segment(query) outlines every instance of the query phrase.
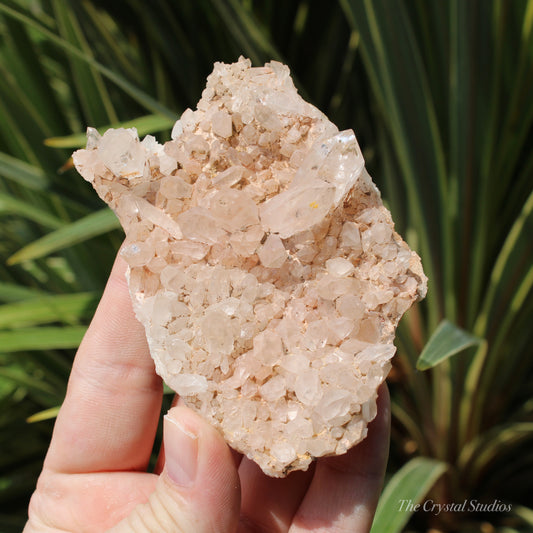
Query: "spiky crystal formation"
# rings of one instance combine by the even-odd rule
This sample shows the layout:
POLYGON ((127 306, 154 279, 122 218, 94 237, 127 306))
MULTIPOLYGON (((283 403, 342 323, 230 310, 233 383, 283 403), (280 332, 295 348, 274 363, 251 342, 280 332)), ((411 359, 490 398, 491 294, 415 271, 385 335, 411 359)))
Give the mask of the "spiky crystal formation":
POLYGON ((364 166, 364 160, 353 131, 340 131, 325 115, 298 95, 287 67, 275 61, 255 69, 243 58, 233 64, 216 63, 196 111, 186 110, 173 128, 172 140, 161 146, 149 135, 141 143, 134 129, 108 130, 102 137, 90 128, 87 149, 74 153, 75 166, 117 214, 128 236, 121 253, 129 265, 129 284, 136 315, 144 325, 157 372, 184 400, 220 430, 230 445, 257 462, 267 474, 280 477, 295 469, 306 469, 315 457, 343 453, 366 437, 367 425, 376 415, 376 391, 390 370, 395 329, 403 313, 427 291, 420 260, 395 231, 391 217, 364 166))

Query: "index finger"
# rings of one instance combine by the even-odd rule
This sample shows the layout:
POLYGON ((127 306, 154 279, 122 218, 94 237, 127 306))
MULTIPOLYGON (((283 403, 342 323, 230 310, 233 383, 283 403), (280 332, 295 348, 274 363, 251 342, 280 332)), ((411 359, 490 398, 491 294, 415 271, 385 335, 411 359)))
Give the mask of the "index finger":
POLYGON ((143 327, 135 318, 125 276, 127 266, 123 258, 117 257, 98 308, 76 355, 69 381, 66 397, 57 418, 52 440, 45 463, 45 468, 68 473, 146 469, 150 456, 157 427, 162 398, 162 382, 155 372, 154 364, 150 356, 143 327))

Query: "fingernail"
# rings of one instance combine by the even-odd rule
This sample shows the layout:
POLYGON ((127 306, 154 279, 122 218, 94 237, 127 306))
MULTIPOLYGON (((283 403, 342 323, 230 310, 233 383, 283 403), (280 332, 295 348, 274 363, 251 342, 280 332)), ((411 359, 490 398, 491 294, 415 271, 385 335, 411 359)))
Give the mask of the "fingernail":
POLYGON ((197 470, 198 450, 198 436, 192 428, 186 426, 181 422, 173 418, 170 413, 164 416, 165 465, 168 475, 177 485, 184 487, 189 487, 194 484, 197 470))

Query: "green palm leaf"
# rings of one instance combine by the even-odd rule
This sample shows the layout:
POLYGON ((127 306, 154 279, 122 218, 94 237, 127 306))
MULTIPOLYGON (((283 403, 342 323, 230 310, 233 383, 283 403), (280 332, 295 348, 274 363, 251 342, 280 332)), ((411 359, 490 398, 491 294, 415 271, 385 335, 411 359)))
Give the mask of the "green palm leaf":
POLYGON ((120 227, 120 224, 113 212, 108 209, 103 209, 85 217, 48 234, 26 246, 9 258, 8 263, 12 265, 33 259, 44 257, 54 252, 64 249, 120 227))

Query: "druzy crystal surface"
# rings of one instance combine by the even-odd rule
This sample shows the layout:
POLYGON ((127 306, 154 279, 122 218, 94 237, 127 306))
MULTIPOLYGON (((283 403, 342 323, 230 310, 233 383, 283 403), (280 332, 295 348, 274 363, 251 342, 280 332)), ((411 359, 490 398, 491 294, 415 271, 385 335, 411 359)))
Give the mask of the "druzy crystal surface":
POLYGON ((89 128, 87 148, 74 153, 75 166, 117 214, 127 234, 122 253, 129 265, 129 285, 136 315, 144 326, 157 372, 187 403, 220 430, 229 444, 258 463, 267 474, 280 477, 295 469, 306 469, 314 458, 343 453, 366 437, 368 423, 376 416, 376 391, 390 370, 395 329, 402 314, 427 291, 420 260, 395 231, 391 217, 364 166, 364 160, 353 131, 340 131, 325 115, 298 95, 287 67, 275 61, 255 69, 243 57, 234 64, 216 63, 195 112, 187 109, 173 127, 172 140, 161 146, 151 135, 140 141, 134 129, 109 130, 102 136, 89 128))

